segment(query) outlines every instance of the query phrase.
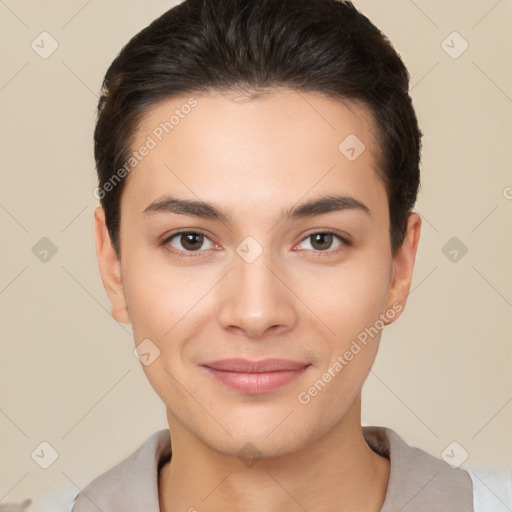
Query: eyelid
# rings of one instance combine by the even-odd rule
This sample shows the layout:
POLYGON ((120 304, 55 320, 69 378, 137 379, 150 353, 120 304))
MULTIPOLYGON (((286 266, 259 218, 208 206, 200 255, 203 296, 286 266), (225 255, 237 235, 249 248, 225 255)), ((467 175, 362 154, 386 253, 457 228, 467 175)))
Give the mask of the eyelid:
POLYGON ((353 245, 352 239, 348 235, 344 235, 335 230, 326 228, 324 229, 316 229, 306 234, 300 241, 297 245, 299 245, 312 236, 317 234, 332 235, 340 240, 340 245, 333 249, 327 249, 323 251, 317 250, 306 250, 311 253, 312 253, 316 256, 326 256, 336 254, 345 249, 353 245))
POLYGON ((315 234, 331 234, 337 237, 347 245, 352 245, 353 242, 351 237, 347 233, 343 233, 331 228, 325 228, 321 229, 316 228, 304 235, 301 241, 303 241, 309 237, 315 234))
POLYGON ((181 235, 188 234, 195 234, 200 235, 211 242, 214 246, 218 246, 212 239, 212 238, 200 229, 181 229, 181 230, 165 235, 159 245, 163 246, 167 251, 176 255, 179 257, 185 256, 186 257, 193 257, 202 253, 206 252, 206 250, 188 251, 176 249, 168 245, 172 239, 181 235))

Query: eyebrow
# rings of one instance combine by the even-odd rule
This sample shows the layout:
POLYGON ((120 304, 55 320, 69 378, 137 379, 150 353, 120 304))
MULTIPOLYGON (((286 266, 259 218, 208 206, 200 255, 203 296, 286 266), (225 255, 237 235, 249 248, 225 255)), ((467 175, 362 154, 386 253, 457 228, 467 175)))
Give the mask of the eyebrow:
MULTIPOLYGON (((176 198, 168 195, 154 201, 146 207, 143 211, 144 216, 152 214, 165 213, 194 216, 201 218, 217 220, 228 224, 232 224, 232 214, 208 202, 176 198)), ((362 202, 350 196, 332 195, 323 196, 294 206, 281 212, 278 222, 306 218, 324 214, 336 211, 355 210, 363 212, 367 214, 371 217, 370 209, 362 202)))

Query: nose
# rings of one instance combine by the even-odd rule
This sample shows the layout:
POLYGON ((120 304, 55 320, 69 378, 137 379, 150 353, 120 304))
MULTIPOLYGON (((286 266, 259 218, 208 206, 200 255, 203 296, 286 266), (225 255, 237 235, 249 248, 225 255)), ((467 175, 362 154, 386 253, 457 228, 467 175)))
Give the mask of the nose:
POLYGON ((294 328, 298 318, 297 306, 300 301, 293 292, 293 284, 289 283, 290 279, 282 269, 272 261, 270 251, 264 251, 256 260, 249 263, 242 258, 235 254, 234 261, 234 267, 225 278, 224 282, 218 291, 218 319, 221 326, 225 329, 252 339, 263 338, 271 333, 276 335, 294 328))

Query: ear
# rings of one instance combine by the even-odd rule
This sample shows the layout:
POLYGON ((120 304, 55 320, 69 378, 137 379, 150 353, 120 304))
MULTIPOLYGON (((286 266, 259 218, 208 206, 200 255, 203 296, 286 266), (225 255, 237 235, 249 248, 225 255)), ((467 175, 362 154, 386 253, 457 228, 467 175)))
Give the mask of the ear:
POLYGON ((392 277, 392 281, 388 296, 387 309, 393 309, 397 314, 391 319, 384 322, 389 325, 400 316, 405 306, 408 297, 412 279, 415 259, 420 235, 421 225, 421 218, 418 214, 413 212, 408 219, 406 235, 402 244, 393 257, 392 264, 393 268, 392 277))
POLYGON ((110 299, 112 316, 120 323, 131 324, 125 296, 120 263, 112 244, 105 220, 105 212, 102 206, 98 206, 95 210, 94 215, 94 232, 97 258, 102 281, 105 289, 110 299))

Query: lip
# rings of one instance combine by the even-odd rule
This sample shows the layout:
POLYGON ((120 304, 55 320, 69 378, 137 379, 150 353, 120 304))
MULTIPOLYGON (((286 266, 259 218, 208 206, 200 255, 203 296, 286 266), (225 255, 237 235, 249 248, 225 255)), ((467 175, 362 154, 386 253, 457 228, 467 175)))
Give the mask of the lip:
POLYGON ((258 361, 254 361, 245 359, 225 359, 204 363, 201 366, 207 371, 217 380, 229 388, 246 393, 256 394, 273 391, 291 382, 304 373, 311 364, 303 362, 281 359, 267 359, 258 361))

